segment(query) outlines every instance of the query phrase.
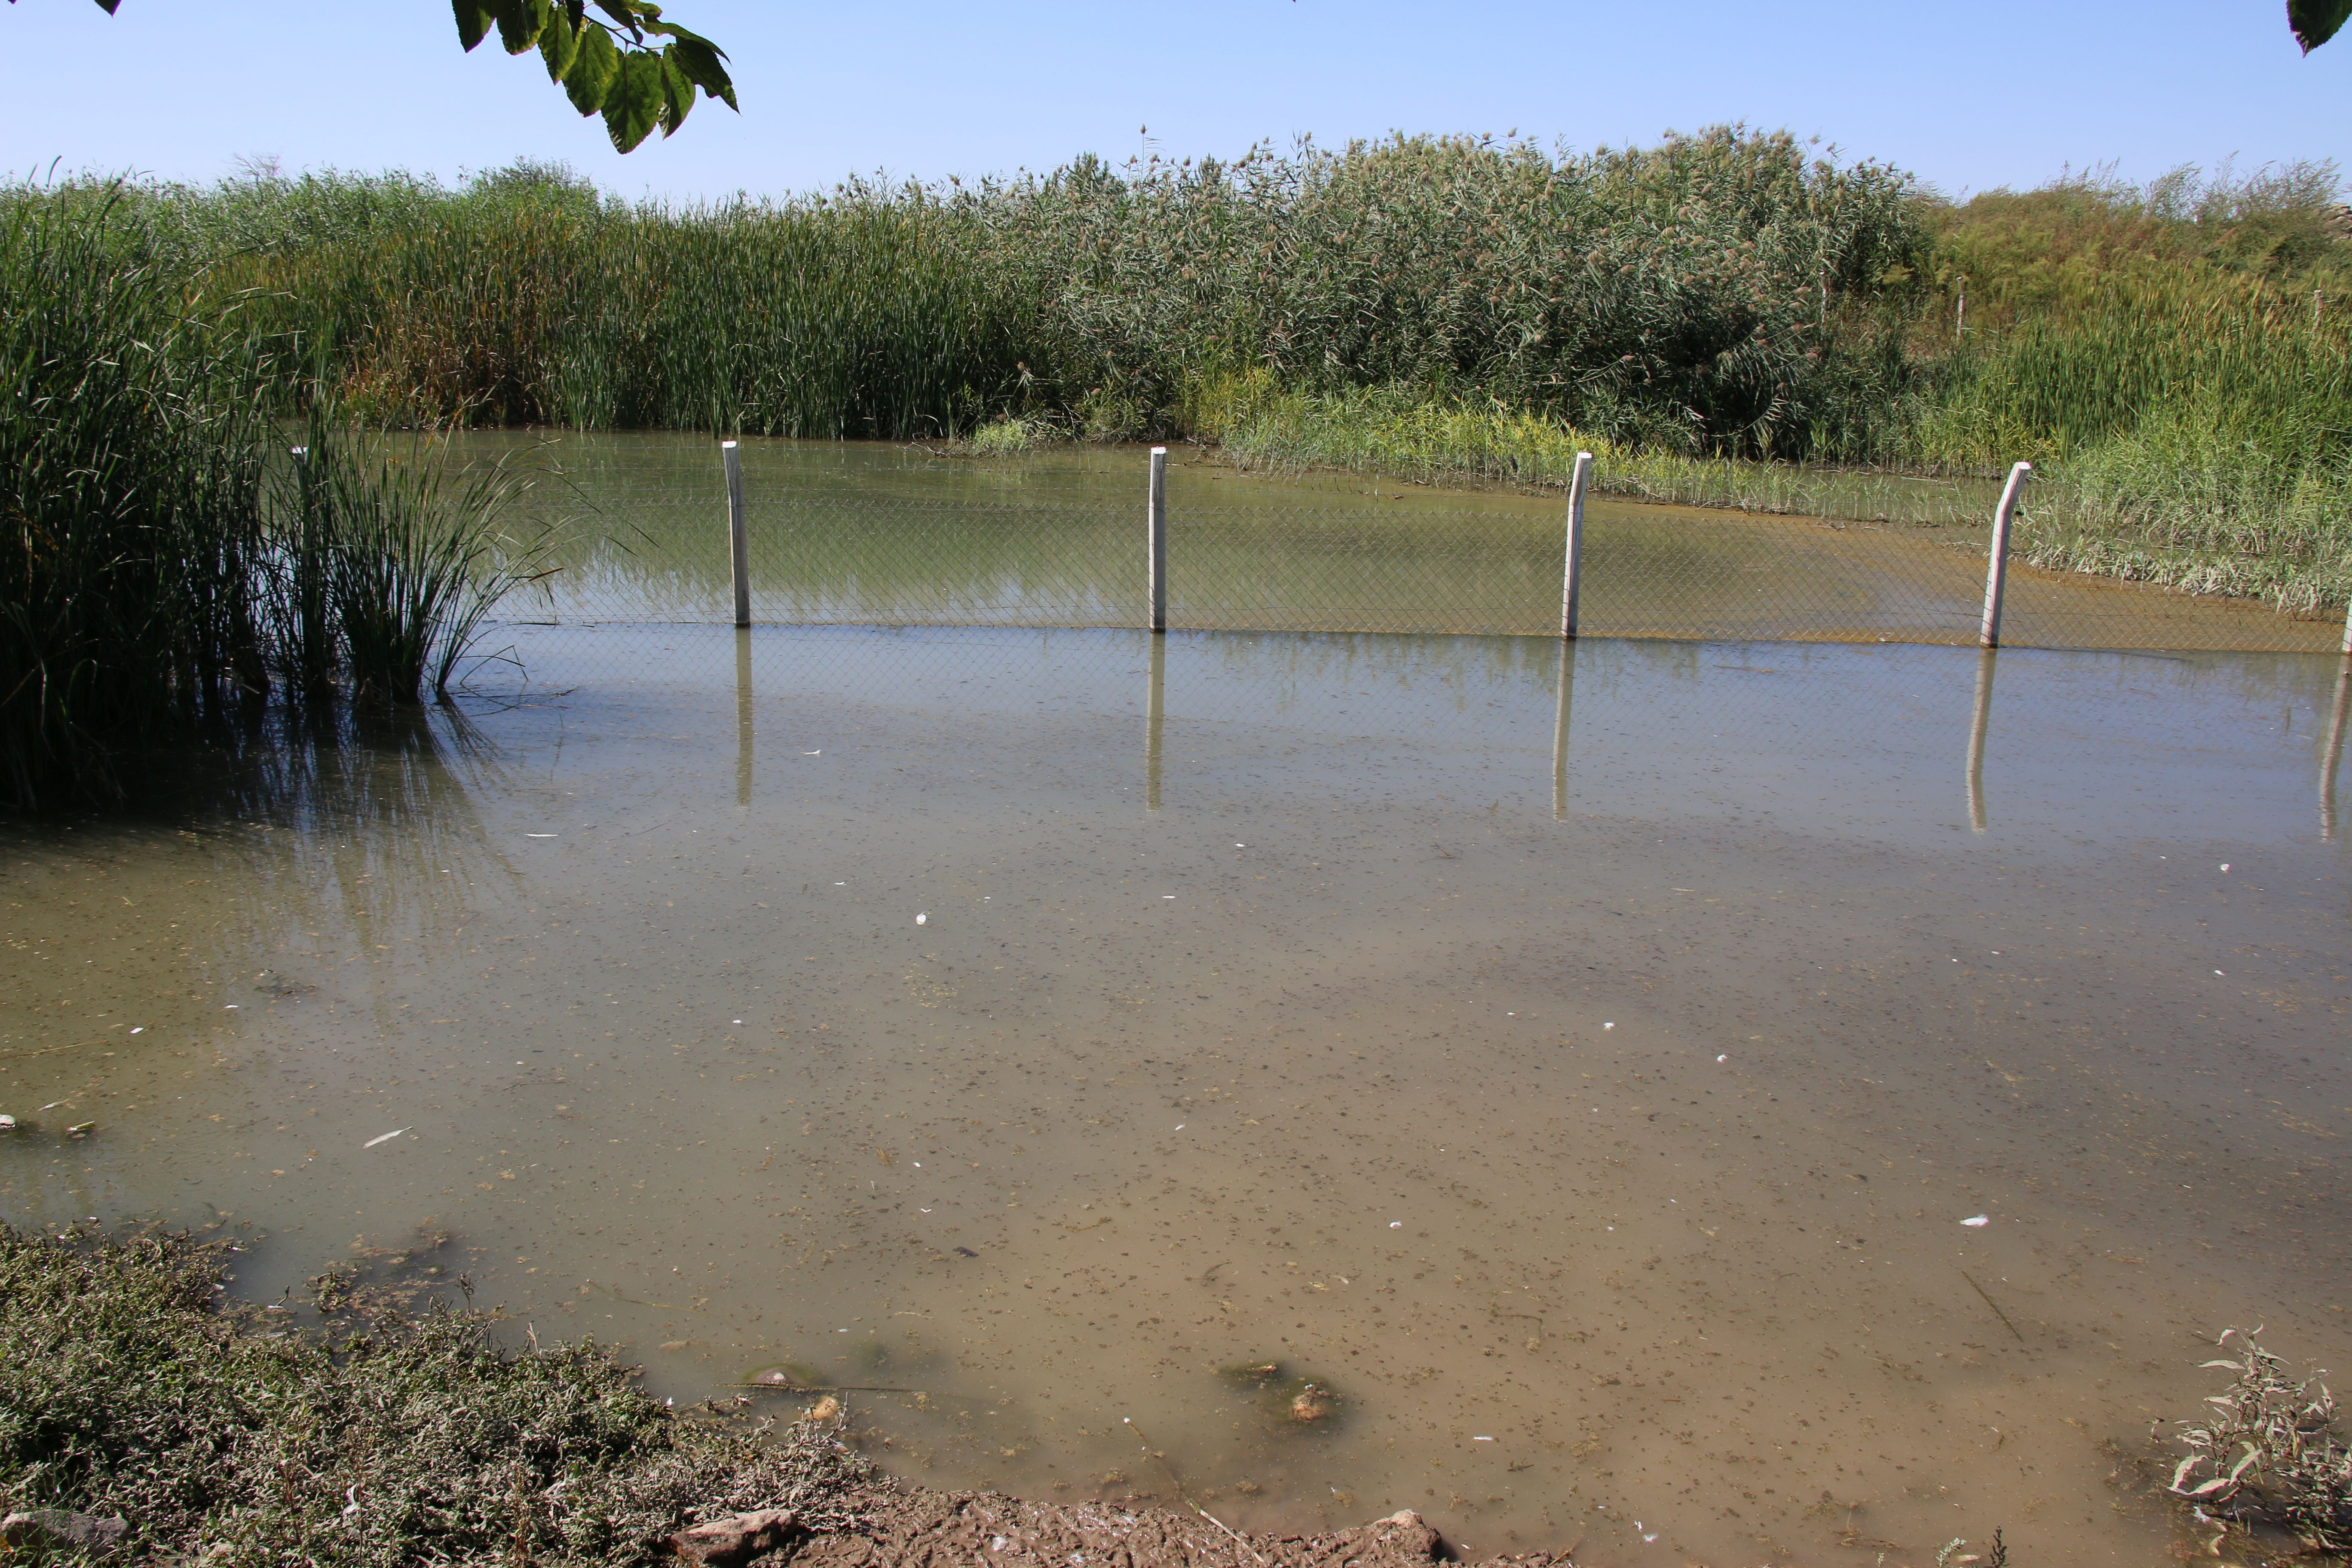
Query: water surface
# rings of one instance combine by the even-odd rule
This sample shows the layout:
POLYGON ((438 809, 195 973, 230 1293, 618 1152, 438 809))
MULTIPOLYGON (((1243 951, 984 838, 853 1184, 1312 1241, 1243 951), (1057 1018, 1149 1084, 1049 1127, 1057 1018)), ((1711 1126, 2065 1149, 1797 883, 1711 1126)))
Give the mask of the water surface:
POLYGON ((1051 1497, 1175 1495, 1136 1429, 1232 1524, 1295 1527, 1419 1508, 1475 1552, 1575 1544, 1594 1563, 1909 1562, 2001 1526, 2017 1562, 2146 1563, 2168 1546, 2163 1516, 2112 1475, 2156 1421, 2195 1409, 2211 1334, 2258 1321, 2290 1359, 2345 1364, 2347 880, 2321 783, 2337 666, 2292 656, 2143 655, 1588 639, 1567 652, 1545 638, 1206 633, 665 628, 522 630, 530 687, 336 752, 291 749, 162 819, 8 826, 0 1106, 30 1124, 0 1144, 0 1210, 16 1221, 221 1216, 254 1238, 237 1289, 266 1297, 352 1252, 446 1231, 442 1259, 543 1334, 616 1340, 682 1403, 779 1364, 917 1394, 851 1396, 877 1455, 908 1476, 1051 1497), (1219 1370, 1269 1362, 1336 1391, 1338 1416, 1300 1430, 1219 1370))
MULTIPOLYGON (((1129 626, 1147 625, 1143 516, 1146 454, 1137 447, 1061 449, 1016 459, 954 458, 915 446, 751 440, 743 443, 754 619, 760 623, 1129 626)), ((1192 447, 1172 452, 1169 485, 1170 625, 1181 628, 1541 634, 1559 627, 1565 513, 1560 497, 1454 489, 1340 475, 1244 474, 1192 447)), ((1974 644, 1979 634, 1990 526, 1861 524, 1634 504, 1602 495, 1590 505, 1581 628, 1598 636, 1974 644)), ((467 437, 467 451, 544 469, 531 510, 565 525, 562 569, 518 616, 567 622, 732 621, 722 478, 714 442, 684 435, 567 436, 550 441, 500 433, 467 437)), ((2341 618, 2294 619, 2256 602, 2195 597, 2105 578, 2045 573, 2012 565, 2002 637, 2013 646, 2335 650, 2342 638, 2341 618)))

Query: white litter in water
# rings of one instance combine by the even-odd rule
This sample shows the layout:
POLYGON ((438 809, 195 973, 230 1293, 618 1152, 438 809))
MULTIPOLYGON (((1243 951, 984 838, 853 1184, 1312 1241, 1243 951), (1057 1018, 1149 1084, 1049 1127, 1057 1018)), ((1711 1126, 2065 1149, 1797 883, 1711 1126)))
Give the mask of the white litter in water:
POLYGON ((1960 1223, 1969 1227, 1984 1227, 1990 1224, 1989 1216, 1980 1215, 1963 1219, 1960 1223))
POLYGON ((1172 900, 1177 896, 1173 895, 1162 895, 1162 898, 1166 900, 1172 900))
POLYGON ((1186 1124, 1177 1124, 1173 1131, 1183 1131, 1186 1124))
POLYGON ((1716 1059, 1719 1063, 1723 1063, 1727 1061, 1727 1054, 1719 1054, 1716 1059))
POLYGON ((129 1032, 133 1035, 143 1032, 143 1026, 134 1026, 129 1032))
POLYGON ((804 751, 801 754, 814 756, 822 755, 821 749, 814 751, 804 751))
POLYGON ((1604 1022, 1604 1030, 1612 1029, 1615 1026, 1613 1022, 1604 1022))
POLYGON ((375 1137, 363 1144, 363 1149, 373 1148, 409 1131, 410 1128, 402 1128, 375 1137))
POLYGON ((1491 1442, 1496 1441, 1494 1437, 1490 1436, 1474 1436, 1472 1440, 1481 1442, 1491 1442))
POLYGON ((239 1005, 231 1004, 224 1005, 224 1010, 239 1010, 239 1005))
POLYGON ((2219 868, 2220 871, 2226 873, 2230 871, 2231 868, 2230 863, 2221 863, 2219 868))
POLYGON ((928 923, 928 911, 918 913, 915 923, 920 926, 928 923))
POLYGON ((1389 1223, 1389 1228, 1401 1228, 1402 1222, 1392 1221, 1389 1223))
POLYGON ((1237 842, 1234 847, 1237 848, 1243 848, 1246 847, 1245 844, 1240 843, 1237 842))
POLYGON ((554 838, 558 835, 551 833, 527 833, 523 836, 530 838, 546 839, 554 838))

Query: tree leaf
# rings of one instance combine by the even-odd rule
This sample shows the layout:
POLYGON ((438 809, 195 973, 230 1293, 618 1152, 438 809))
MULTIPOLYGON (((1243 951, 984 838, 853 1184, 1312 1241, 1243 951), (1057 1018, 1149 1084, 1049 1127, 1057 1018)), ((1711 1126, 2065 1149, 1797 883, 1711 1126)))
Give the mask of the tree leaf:
POLYGON ((697 85, 678 64, 673 46, 664 49, 659 57, 661 64, 663 100, 660 125, 666 138, 681 126, 692 107, 697 85))
POLYGON ((552 13, 548 0, 495 0, 501 43, 509 55, 521 54, 536 46, 541 31, 552 13))
POLYGON ((633 0, 593 0, 597 8, 612 19, 616 26, 629 31, 634 37, 641 33, 644 19, 640 14, 642 8, 633 0))
POLYGON ((598 112, 604 105, 619 76, 621 62, 619 52, 604 28, 592 23, 577 33, 575 55, 563 84, 574 109, 584 117, 598 112))
POLYGON ((453 8, 463 47, 469 52, 480 43, 492 24, 493 16, 487 0, 453 0, 453 8))
POLYGON ((539 39, 539 47, 551 81, 560 84, 565 80, 579 55, 581 39, 565 10, 558 8, 551 15, 539 39))
POLYGON ((730 77, 722 63, 726 57, 718 47, 699 37, 677 30, 669 48, 681 70, 708 95, 740 111, 730 77))
POLYGON ((2352 16, 2352 0, 2288 0, 2287 11, 2293 34, 2305 54, 2329 40, 2352 16))
POLYGON ((664 109, 663 66, 660 57, 648 52, 631 51, 621 58, 619 74, 605 99, 603 111, 607 131, 616 151, 625 153, 639 146, 658 124, 664 109))

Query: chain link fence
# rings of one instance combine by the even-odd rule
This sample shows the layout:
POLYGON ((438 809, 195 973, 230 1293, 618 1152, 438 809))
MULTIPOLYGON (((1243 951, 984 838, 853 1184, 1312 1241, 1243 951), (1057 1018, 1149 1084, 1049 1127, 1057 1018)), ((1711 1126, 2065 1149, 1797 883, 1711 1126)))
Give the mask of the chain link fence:
MULTIPOLYGON (((1150 625, 1144 462, 1139 453, 1091 453, 1074 462, 985 463, 921 453, 775 442, 743 446, 751 622, 760 626, 1135 628, 1150 625)), ((1557 636, 1564 562, 1565 507, 1558 499, 1454 492, 1355 480, 1285 482, 1179 464, 1170 469, 1167 531, 1169 629, 1557 636)), ((1625 503, 1601 495, 1587 503, 1580 634, 1597 637, 1975 645, 1983 605, 1990 525, 1868 523, 1625 503)), ((563 524, 560 568, 537 593, 506 606, 508 620, 547 630, 620 624, 730 624, 733 597, 725 485, 712 444, 689 437, 618 437, 573 450, 537 503, 563 524)), ((2041 571, 2011 559, 2000 640, 2011 647, 2330 653, 2344 646, 2340 619, 2284 614, 2260 601, 2195 595, 2109 578, 2041 571)))

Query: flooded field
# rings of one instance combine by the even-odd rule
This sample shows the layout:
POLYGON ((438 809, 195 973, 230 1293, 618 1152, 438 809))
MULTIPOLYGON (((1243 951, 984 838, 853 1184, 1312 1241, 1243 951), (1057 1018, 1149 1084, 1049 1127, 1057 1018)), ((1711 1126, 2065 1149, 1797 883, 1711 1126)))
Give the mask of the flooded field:
POLYGON ((1972 651, 1586 640, 1562 697, 1559 645, 1538 639, 1192 634, 931 631, 604 630, 532 660, 545 691, 250 770, 164 819, 8 827, 0 1067, 0 1206, 15 1221, 226 1218, 252 1239, 236 1289, 265 1299, 342 1258, 446 1232, 438 1261, 542 1334, 617 1340, 682 1404, 777 1369, 880 1392, 849 1394, 876 1454, 910 1478, 1051 1497, 1176 1495, 1170 1471, 1229 1523, 1291 1527, 1418 1508, 1475 1553, 1580 1542, 1593 1563, 1906 1562, 2000 1527, 2019 1563, 2150 1563, 2168 1529, 2117 1464, 2210 1390, 2204 1335, 2258 1321, 2290 1358, 2346 1364, 2347 886, 2342 843, 2323 837, 2322 737, 2341 698, 2333 660, 2003 652, 1990 689, 1972 651))
MULTIPOLYGON (((945 457, 918 446, 745 441, 752 615, 759 623, 1108 626, 1148 625, 1142 539, 1143 449, 1086 447, 989 460, 945 457)), ((1564 512, 1560 496, 1449 489, 1338 474, 1271 479, 1221 466, 1212 454, 1179 447, 1169 470, 1170 626, 1190 629, 1547 633, 1559 625, 1564 512)), ((1982 521, 1957 527, 1843 523, 1631 503, 1598 495, 1590 505, 1581 624, 1590 635, 1976 644, 1980 620, 1993 486, 1982 486, 1982 521)), ((467 437, 469 450, 551 471, 531 497, 532 510, 563 526, 562 570, 515 614, 565 622, 730 622, 732 600, 716 444, 692 436, 567 436, 554 442, 492 433, 467 437)), ((2003 636, 2013 646, 2335 651, 2341 644, 2342 616, 2286 617, 2259 601, 2191 597, 2109 578, 2039 572, 2018 564, 2011 571, 2003 636)))

